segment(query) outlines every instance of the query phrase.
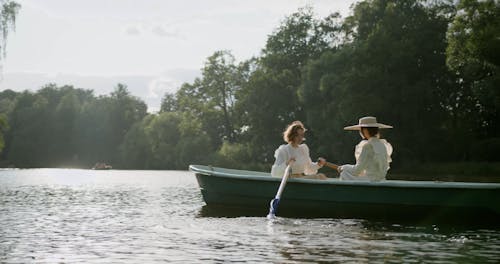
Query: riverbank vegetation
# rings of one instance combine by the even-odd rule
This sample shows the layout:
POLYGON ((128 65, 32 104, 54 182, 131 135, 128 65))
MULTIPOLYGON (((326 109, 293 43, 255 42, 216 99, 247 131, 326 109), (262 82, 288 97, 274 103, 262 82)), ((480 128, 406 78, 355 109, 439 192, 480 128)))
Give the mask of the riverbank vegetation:
POLYGON ((144 102, 130 94, 124 84, 118 84, 112 94, 97 97, 92 90, 49 84, 35 92, 15 92, 8 90, 0 92, 0 111, 8 122, 0 123, 5 142, 0 165, 22 167, 91 167, 96 161, 105 161, 115 168, 132 169, 185 169, 192 163, 246 169, 269 170, 274 158, 274 151, 282 142, 281 132, 293 120, 302 120, 308 129, 307 141, 313 157, 322 156, 335 163, 354 163, 353 149, 360 137, 355 133, 343 131, 343 127, 357 122, 358 117, 369 115, 377 116, 381 122, 395 126, 383 134, 394 146, 392 170, 399 174, 413 173, 442 175, 459 171, 471 176, 499 177, 500 121, 500 76, 500 3, 493 0, 429 1, 407 0, 368 0, 358 2, 352 9, 351 15, 343 18, 336 12, 320 19, 307 7, 287 16, 268 37, 266 45, 257 57, 237 60, 228 50, 216 51, 206 60, 200 76, 191 83, 184 83, 175 94, 165 94, 159 113, 148 113, 144 102))

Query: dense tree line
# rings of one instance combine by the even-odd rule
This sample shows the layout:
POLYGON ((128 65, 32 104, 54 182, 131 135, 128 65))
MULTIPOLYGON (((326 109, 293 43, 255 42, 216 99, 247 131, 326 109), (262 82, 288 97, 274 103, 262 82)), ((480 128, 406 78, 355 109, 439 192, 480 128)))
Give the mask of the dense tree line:
POLYGON ((49 85, 36 92, 21 92, 4 91, 0 93, 0 112, 7 117, 7 122, 0 122, 0 128, 5 135, 5 148, 2 154, 3 165, 14 164, 19 167, 50 166, 89 166, 98 161, 108 162, 119 168, 152 169, 185 169, 190 162, 230 167, 269 170, 274 151, 282 142, 281 132, 292 120, 302 120, 308 128, 307 141, 313 157, 320 155, 338 163, 353 162, 353 148, 360 136, 341 130, 344 126, 355 123, 360 116, 373 115, 394 127, 393 131, 383 131, 395 148, 393 168, 431 162, 500 161, 495 153, 500 147, 499 125, 500 89, 499 73, 500 53, 500 3, 494 0, 429 1, 413 0, 366 0, 353 5, 351 16, 344 18, 335 13, 323 18, 317 18, 310 8, 304 8, 286 17, 270 35, 259 56, 238 63, 230 51, 217 51, 207 59, 199 77, 191 83, 184 83, 175 94, 165 94, 159 113, 148 114, 144 102, 129 94, 125 86, 120 84, 109 96, 93 96, 93 91, 49 85))
POLYGON ((95 97, 91 90, 76 89, 70 86, 58 87, 54 85, 48 85, 35 93, 27 91, 17 94, 9 90, 1 92, 0 109, 7 114, 9 127, 5 134, 6 144, 2 158, 8 165, 12 164, 22 167, 84 166, 95 163, 96 161, 121 162, 120 153, 120 147, 127 133, 132 125, 142 120, 146 115, 147 105, 137 98, 131 96, 124 85, 119 84, 113 93, 108 96, 95 97))

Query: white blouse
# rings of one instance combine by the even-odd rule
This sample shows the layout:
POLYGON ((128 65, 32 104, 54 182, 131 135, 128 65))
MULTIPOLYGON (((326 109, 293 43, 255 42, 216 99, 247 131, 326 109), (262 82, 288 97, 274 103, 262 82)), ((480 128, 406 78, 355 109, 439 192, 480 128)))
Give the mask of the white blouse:
POLYGON ((317 162, 312 162, 312 161, 309 155, 309 149, 306 144, 302 144, 297 147, 293 147, 290 143, 285 145, 281 145, 275 152, 275 162, 272 167, 271 172, 272 176, 279 177, 283 177, 285 172, 286 166, 287 161, 291 158, 295 158, 295 161, 292 166, 292 174, 298 174, 303 173, 306 175, 311 175, 316 174, 318 170, 321 166, 318 165, 317 162))
MULTIPOLYGON (((380 139, 376 137, 372 137, 368 140, 363 140, 356 146, 355 151, 356 165, 352 166, 349 170, 350 173, 356 176, 365 176, 374 181, 384 180, 390 167, 389 165, 392 161, 391 157, 393 150, 392 145, 384 139, 380 139)), ((344 171, 344 166, 340 169, 344 171)))

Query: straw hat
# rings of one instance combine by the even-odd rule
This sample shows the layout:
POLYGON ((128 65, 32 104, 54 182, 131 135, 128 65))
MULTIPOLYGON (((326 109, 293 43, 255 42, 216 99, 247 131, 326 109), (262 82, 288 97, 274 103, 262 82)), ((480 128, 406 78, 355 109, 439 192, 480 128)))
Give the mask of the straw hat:
POLYGON ((368 117, 363 117, 359 119, 359 124, 357 125, 350 126, 344 127, 344 130, 359 130, 363 127, 378 127, 379 129, 392 128, 394 127, 388 125, 382 124, 377 122, 376 117, 366 116, 368 117))

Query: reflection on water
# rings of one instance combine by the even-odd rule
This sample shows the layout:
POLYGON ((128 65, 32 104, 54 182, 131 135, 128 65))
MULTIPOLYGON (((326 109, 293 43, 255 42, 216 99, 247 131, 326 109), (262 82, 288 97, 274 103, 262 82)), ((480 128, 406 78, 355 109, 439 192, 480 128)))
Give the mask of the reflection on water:
POLYGON ((27 170, 0 170, 0 262, 127 262, 131 263, 150 262, 214 262, 231 261, 296 263, 305 261, 367 263, 417 263, 421 262, 432 263, 460 262, 465 263, 500 263, 500 230, 493 228, 455 228, 451 227, 406 225, 349 219, 305 219, 279 218, 269 221, 265 218, 268 208, 263 208, 263 217, 237 217, 229 212, 222 217, 205 207, 193 174, 181 171, 103 171, 48 169, 27 170))

